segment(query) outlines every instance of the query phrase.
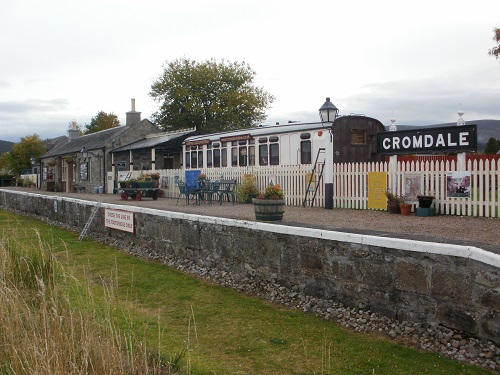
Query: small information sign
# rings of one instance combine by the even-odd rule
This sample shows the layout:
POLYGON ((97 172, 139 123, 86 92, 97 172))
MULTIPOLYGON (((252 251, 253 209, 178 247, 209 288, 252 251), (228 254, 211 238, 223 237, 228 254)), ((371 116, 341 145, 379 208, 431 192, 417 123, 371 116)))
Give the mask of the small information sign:
POLYGON ((387 202, 385 193, 387 188, 387 172, 368 172, 368 209, 387 209, 387 202))
POLYGON ((105 227, 115 229, 132 233, 134 233, 134 213, 128 211, 109 209, 105 209, 105 227))

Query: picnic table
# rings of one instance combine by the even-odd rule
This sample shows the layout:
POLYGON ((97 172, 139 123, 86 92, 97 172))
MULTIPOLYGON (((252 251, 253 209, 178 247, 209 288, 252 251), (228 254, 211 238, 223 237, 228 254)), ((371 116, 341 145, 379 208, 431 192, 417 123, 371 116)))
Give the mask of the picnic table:
POLYGON ((128 200, 128 198, 130 198, 139 201, 144 197, 149 197, 153 199, 153 200, 157 200, 158 198, 158 192, 161 188, 122 188, 120 189, 121 193, 121 199, 124 200, 128 200))

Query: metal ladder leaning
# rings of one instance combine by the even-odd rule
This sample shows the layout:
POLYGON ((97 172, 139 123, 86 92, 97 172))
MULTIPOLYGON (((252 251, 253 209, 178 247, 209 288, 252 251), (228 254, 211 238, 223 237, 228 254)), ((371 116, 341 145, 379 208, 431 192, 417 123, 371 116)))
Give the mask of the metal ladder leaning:
POLYGON ((90 216, 81 233, 78 239, 80 242, 86 234, 90 226, 90 225, 94 218, 102 202, 100 201, 98 201, 93 208, 90 216))
MULTIPOLYGON (((318 178, 313 191, 313 197, 308 199, 309 192, 310 193, 312 193, 311 189, 310 189, 312 181, 312 178, 309 179, 308 184, 306 188, 305 195, 302 204, 304 208, 309 200, 310 203, 310 207, 313 207, 319 186, 322 180, 325 164, 324 162, 323 162, 318 178)), ((319 158, 321 153, 325 152, 325 148, 319 148, 314 165, 312 169, 311 177, 315 175, 316 168, 319 162, 319 158)))

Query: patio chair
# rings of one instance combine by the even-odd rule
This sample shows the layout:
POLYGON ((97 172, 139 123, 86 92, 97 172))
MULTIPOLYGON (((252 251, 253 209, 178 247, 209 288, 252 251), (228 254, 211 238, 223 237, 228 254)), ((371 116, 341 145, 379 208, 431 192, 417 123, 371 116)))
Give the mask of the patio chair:
POLYGON ((176 205, 178 205, 180 197, 184 196, 186 201, 186 205, 190 205, 189 204, 190 197, 194 198, 197 203, 198 199, 198 190, 194 187, 190 187, 186 185, 183 181, 178 181, 177 185, 179 188, 179 196, 178 194, 176 205))

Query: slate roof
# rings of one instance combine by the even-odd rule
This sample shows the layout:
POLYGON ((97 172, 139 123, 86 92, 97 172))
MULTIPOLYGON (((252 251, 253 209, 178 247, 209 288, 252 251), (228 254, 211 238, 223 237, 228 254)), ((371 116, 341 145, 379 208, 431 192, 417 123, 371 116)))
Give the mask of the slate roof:
POLYGON ((112 150, 112 152, 128 151, 132 150, 147 149, 155 148, 159 150, 168 151, 178 151, 182 149, 182 143, 184 139, 191 135, 195 133, 195 128, 191 129, 188 129, 184 131, 179 131, 166 133, 152 134, 147 136, 147 137, 129 144, 112 150))
POLYGON ((84 146, 89 151, 100 149, 107 146, 111 142, 129 129, 131 129, 127 126, 120 126, 114 128, 103 130, 98 132, 80 136, 68 142, 58 145, 42 156, 44 158, 75 153, 79 153, 84 146))

